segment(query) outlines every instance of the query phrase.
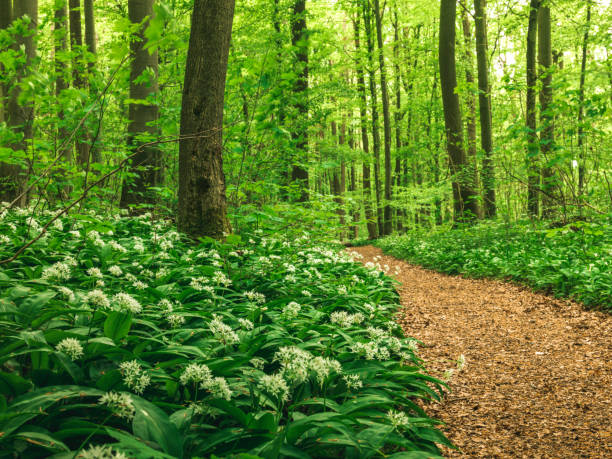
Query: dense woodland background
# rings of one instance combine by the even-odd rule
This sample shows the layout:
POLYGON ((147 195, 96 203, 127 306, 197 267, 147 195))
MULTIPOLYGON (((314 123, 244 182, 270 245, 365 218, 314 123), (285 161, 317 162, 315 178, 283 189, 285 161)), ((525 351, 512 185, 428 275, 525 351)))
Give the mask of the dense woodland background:
POLYGON ((356 458, 429 459, 452 453, 455 440, 470 454, 544 457, 606 454, 610 436, 606 402, 610 384, 609 317, 582 306, 612 312, 612 8, 609 0, 443 0, 436 2, 417 0, 0 0, 0 457, 55 458, 356 458), (350 251, 344 246, 372 244, 397 257, 445 273, 510 280, 581 304, 552 300, 496 281, 461 282, 385 257, 374 246, 350 251), (461 396, 445 404, 454 378, 462 378, 467 355, 470 378, 461 379, 461 396), (449 441, 431 410, 449 416, 449 441), (415 333, 435 353, 420 352, 415 333))
MULTIPOLYGON (((260 0, 239 2, 236 7, 227 68, 222 145, 227 201, 235 230, 258 213, 291 215, 299 206, 285 207, 283 203, 310 200, 310 214, 330 221, 330 210, 336 213, 343 237, 374 237, 419 226, 426 227, 475 218, 502 218, 508 222, 528 216, 562 222, 609 212, 612 198, 611 176, 610 105, 612 101, 611 8, 606 1, 442 2, 441 11, 429 2, 361 1, 319 2, 260 0)), ((135 205, 175 213, 179 199, 179 155, 180 117, 193 1, 121 2, 4 1, 1 6, 2 106, 0 132, 3 202, 61 205, 81 195, 90 184, 87 196, 108 209, 135 205)), ((214 45, 200 51, 213 57, 214 45)))

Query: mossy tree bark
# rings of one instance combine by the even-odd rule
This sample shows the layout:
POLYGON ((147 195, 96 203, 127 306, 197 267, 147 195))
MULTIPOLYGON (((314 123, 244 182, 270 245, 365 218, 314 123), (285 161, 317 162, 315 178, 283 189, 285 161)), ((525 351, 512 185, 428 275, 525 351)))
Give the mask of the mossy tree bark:
POLYGON ((526 161, 528 176, 528 185, 527 208, 529 216, 536 219, 539 215, 539 183, 540 179, 539 166, 539 140, 536 132, 537 126, 536 91, 537 76, 536 61, 538 19, 538 12, 540 5, 540 0, 531 0, 528 24, 526 52, 526 109, 527 153, 526 161))

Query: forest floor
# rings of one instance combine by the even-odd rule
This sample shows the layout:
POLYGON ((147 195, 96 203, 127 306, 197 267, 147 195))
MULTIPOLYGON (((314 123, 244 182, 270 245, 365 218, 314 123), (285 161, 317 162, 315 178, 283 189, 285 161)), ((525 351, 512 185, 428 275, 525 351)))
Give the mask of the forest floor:
POLYGON ((432 375, 443 378, 446 370, 456 368, 449 381, 450 391, 442 403, 432 403, 427 408, 428 414, 445 422, 444 432, 461 451, 443 450, 446 457, 540 458, 612 458, 612 315, 586 310, 579 304, 538 294, 516 285, 493 280, 469 279, 436 273, 385 255, 378 248, 366 246, 350 249, 363 255, 363 262, 372 261, 389 266, 389 274, 398 266, 402 269, 395 277, 401 284, 398 289, 403 307, 398 318, 406 333, 424 342, 419 352, 432 375), (462 353, 465 357, 464 369, 457 371, 457 360, 462 353))

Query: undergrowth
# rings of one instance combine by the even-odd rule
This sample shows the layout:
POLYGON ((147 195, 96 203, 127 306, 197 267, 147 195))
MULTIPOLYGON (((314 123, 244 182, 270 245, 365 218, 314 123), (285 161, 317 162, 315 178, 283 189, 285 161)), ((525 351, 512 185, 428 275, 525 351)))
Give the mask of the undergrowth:
MULTIPOLYGON (((0 267, 0 457, 114 458, 277 457, 421 458, 440 457, 436 443, 450 444, 418 404, 417 399, 439 399, 445 385, 424 373, 416 353, 417 342, 405 337, 392 319, 399 302, 391 280, 374 267, 364 267, 329 246, 316 245, 308 235, 286 241, 260 233, 230 237, 223 243, 207 240, 195 245, 185 242, 168 222, 152 221, 149 214, 138 218, 106 218, 91 214, 66 217, 55 222, 45 236, 14 261, 0 267)), ((0 215, 0 258, 7 258, 39 230, 50 214, 31 215, 29 209, 19 209, 0 215)))
POLYGON ((486 223, 472 227, 435 232, 413 232, 399 236, 391 236, 377 241, 376 245, 386 253, 444 273, 453 274, 464 274, 474 277, 489 277, 507 279, 524 283, 535 289, 551 293, 556 296, 575 299, 590 307, 612 311, 612 226, 605 221, 591 223, 579 221, 566 226, 555 228, 536 226, 526 222, 509 225, 497 223, 486 223))

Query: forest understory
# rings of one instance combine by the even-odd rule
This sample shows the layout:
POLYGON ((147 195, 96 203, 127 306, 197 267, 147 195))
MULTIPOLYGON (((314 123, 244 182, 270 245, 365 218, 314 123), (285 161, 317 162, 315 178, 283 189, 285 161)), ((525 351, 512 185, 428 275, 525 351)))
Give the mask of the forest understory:
POLYGON ((376 262, 390 267, 389 272, 396 272, 402 308, 397 318, 405 333, 423 342, 420 354, 433 376, 448 380, 450 391, 441 403, 430 403, 427 412, 447 423, 443 430, 460 451, 445 448, 446 457, 545 458, 608 458, 612 456, 612 407, 608 391, 612 384, 612 318, 609 314, 586 310, 579 304, 532 292, 523 287, 500 281, 449 276, 418 267, 386 255, 378 248, 366 246, 350 249, 364 256, 363 262, 376 262))

